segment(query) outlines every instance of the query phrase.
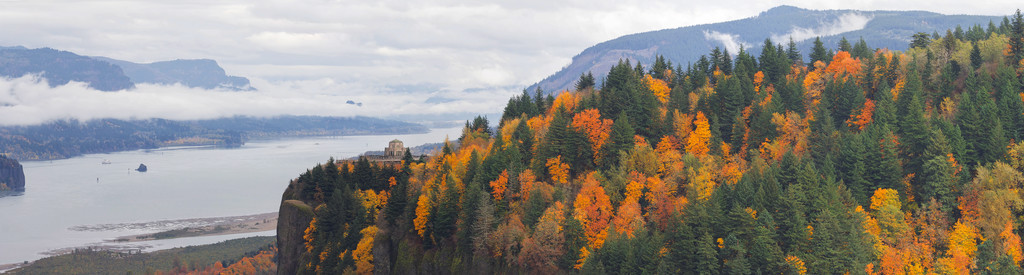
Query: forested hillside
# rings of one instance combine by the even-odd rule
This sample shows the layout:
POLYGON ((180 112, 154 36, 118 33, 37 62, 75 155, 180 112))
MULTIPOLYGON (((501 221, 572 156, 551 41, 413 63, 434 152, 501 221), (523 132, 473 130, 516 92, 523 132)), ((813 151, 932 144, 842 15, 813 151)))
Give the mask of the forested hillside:
POLYGON ((280 273, 436 273, 787 274, 1021 273, 1024 198, 1020 192, 1024 178, 1024 90, 1020 84, 1024 66, 1024 22, 1019 11, 1005 30, 991 29, 982 36, 962 36, 951 30, 940 37, 919 34, 908 51, 873 50, 865 43, 841 43, 831 50, 819 43, 807 54, 766 39, 759 55, 741 51, 734 58, 715 49, 710 56, 686 68, 661 59, 648 66, 623 60, 611 69, 600 87, 591 75, 582 75, 574 90, 547 97, 525 93, 511 99, 493 133, 484 117, 468 123, 457 147, 449 145, 432 157, 417 162, 410 157, 398 165, 378 165, 365 161, 320 164, 294 180, 284 195, 284 202, 312 220, 299 228, 279 227, 280 273))
POLYGON ((237 116, 225 118, 189 121, 175 121, 163 119, 134 120, 100 119, 86 121, 64 120, 29 126, 0 126, 0 154, 20 160, 49 160, 67 158, 85 154, 156 148, 167 146, 181 146, 212 145, 234 147, 241 146, 247 139, 276 137, 385 134, 396 134, 426 132, 428 128, 417 124, 359 116, 353 117, 282 116, 267 118, 237 116))

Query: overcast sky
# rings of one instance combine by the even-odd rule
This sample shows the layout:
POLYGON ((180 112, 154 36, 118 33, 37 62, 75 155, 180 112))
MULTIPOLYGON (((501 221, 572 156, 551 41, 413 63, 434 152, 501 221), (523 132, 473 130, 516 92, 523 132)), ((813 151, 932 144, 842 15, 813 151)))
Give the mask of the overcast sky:
MULTIPOLYGON (((1019 0, 970 1, 954 0, 922 0, 888 1, 856 0, 826 1, 741 1, 575 0, 565 1, 537 0, 485 1, 417 0, 334 1, 328 0, 181 0, 175 1, 115 0, 0 0, 0 46, 47 47, 137 62, 203 58, 215 59, 232 75, 248 76, 260 91, 253 95, 278 94, 296 90, 344 99, 375 101, 374 95, 414 92, 423 92, 450 105, 434 106, 436 112, 492 112, 506 101, 508 96, 567 65, 575 54, 594 44, 631 33, 740 19, 753 16, 772 7, 785 4, 812 9, 923 10, 951 14, 1008 15, 1021 6, 1019 0), (449 102, 456 97, 500 99, 475 102, 449 102), (475 95, 465 94, 464 89, 482 89, 475 95)), ((390 105, 375 105, 331 111, 319 111, 315 114, 346 115, 351 114, 382 115, 372 106, 420 111, 427 106, 394 102, 390 105)), ((7 80, 1 86, 32 87, 7 80)), ((29 113, 13 113, 0 107, 0 114, 25 116, 29 113)), ((29 105, 29 101, 7 101, 6 105, 29 105)))

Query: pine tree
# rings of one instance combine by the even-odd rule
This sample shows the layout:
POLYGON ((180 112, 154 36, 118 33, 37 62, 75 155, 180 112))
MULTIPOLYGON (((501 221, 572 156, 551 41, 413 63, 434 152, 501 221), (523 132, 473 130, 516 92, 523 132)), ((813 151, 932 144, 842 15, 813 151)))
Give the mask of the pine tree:
POLYGON ((911 69, 907 76, 908 79, 916 79, 908 82, 914 82, 906 86, 904 91, 900 95, 897 102, 897 112, 899 128, 898 132, 900 149, 902 159, 907 161, 905 172, 920 175, 922 166, 926 159, 922 156, 928 143, 929 134, 931 130, 924 117, 924 107, 921 98, 920 81, 915 69, 911 69))
POLYGON ((1000 121, 1006 130, 1005 134, 1007 139, 1018 141, 1024 140, 1024 105, 1019 94, 1021 90, 1021 85, 1012 69, 1001 65, 997 72, 996 87, 996 96, 1000 121))
POLYGON ((697 274, 705 274, 710 275, 719 274, 720 262, 717 257, 718 253, 715 242, 711 234, 706 232, 697 240, 696 259, 695 269, 697 274))
POLYGON ((751 274, 751 266, 747 259, 747 251, 742 242, 735 236, 737 235, 730 234, 723 240, 723 248, 720 252, 720 258, 724 260, 725 262, 722 269, 722 273, 729 274, 751 274))
POLYGON ((588 89, 593 89, 596 84, 595 80, 591 72, 588 71, 586 74, 582 74, 576 84, 575 89, 577 91, 584 91, 588 89))
POLYGON ((931 39, 927 33, 922 32, 918 32, 912 36, 912 41, 909 46, 909 48, 923 48, 927 47, 930 43, 931 39))
POLYGON ((920 176, 922 184, 913 188, 917 192, 916 196, 919 201, 923 202, 934 199, 941 203, 942 211, 948 214, 957 204, 957 196, 954 191, 957 179, 953 176, 956 172, 955 160, 952 157, 952 153, 944 134, 937 130, 933 130, 930 135, 928 148, 922 158, 925 159, 920 176))
POLYGON ((1011 57, 1009 61, 1011 66, 1020 66, 1019 63, 1024 57, 1024 17, 1019 8, 1013 16, 1012 22, 1010 25, 1010 39, 1009 44, 1011 57))
POLYGON ((796 44, 792 37, 790 37, 789 42, 787 46, 786 53, 788 58, 792 63, 794 65, 803 66, 803 58, 796 46, 796 44))
POLYGON ((972 49, 970 53, 970 57, 971 65, 974 70, 978 70, 981 67, 982 63, 982 59, 980 51, 980 49, 977 42, 973 42, 972 45, 972 49))
POLYGON ((861 37, 858 42, 854 44, 851 54, 852 57, 861 59, 862 61, 866 61, 872 58, 873 52, 868 46, 866 41, 861 37))
POLYGON ((830 62, 827 51, 819 37, 816 37, 813 45, 812 52, 809 57, 810 59, 810 63, 809 70, 814 70, 814 65, 817 61, 821 61, 825 63, 830 62))
POLYGON ((618 164, 619 154, 622 151, 632 147, 634 131, 628 117, 624 116, 621 116, 614 121, 611 133, 601 150, 601 162, 600 166, 604 169, 608 169, 617 164, 618 164))

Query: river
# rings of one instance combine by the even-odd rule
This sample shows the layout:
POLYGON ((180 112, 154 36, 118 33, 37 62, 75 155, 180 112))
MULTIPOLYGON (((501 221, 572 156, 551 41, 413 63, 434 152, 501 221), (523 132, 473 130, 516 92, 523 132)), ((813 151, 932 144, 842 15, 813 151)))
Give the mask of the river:
MULTIPOLYGON (((316 164, 326 162, 329 157, 349 158, 371 150, 383 150, 392 139, 400 139, 408 146, 440 142, 447 136, 454 140, 461 134, 461 127, 432 130, 425 134, 294 138, 250 141, 238 148, 190 147, 177 147, 88 155, 60 160, 23 162, 26 179, 26 192, 20 196, 0 197, 0 264, 30 261, 45 257, 44 253, 70 247, 94 246, 110 244, 104 241, 121 236, 159 232, 168 228, 120 228, 96 231, 77 231, 69 228, 105 224, 142 223, 165 220, 249 215, 277 211, 282 194, 289 181, 316 164), (142 173, 134 171, 142 163, 148 166, 148 172, 142 173)), ((213 243, 232 238, 263 235, 275 235, 274 231, 256 233, 142 242, 150 250, 190 245, 213 243)))

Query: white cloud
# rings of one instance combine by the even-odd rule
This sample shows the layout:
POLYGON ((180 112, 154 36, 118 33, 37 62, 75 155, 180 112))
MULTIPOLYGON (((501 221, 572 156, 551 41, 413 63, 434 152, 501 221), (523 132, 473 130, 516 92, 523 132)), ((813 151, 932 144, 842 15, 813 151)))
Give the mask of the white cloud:
POLYGON ((509 96, 515 95, 514 89, 495 89, 478 92, 469 92, 442 90, 431 91, 429 96, 423 94, 403 92, 389 92, 382 88, 367 87, 349 83, 338 83, 330 79, 297 81, 269 82, 262 79, 254 79, 252 83, 262 88, 257 92, 237 92, 189 88, 178 85, 138 85, 135 89, 112 92, 105 92, 88 88, 85 83, 74 82, 52 88, 34 75, 13 79, 0 79, 0 126, 37 124, 55 120, 72 119, 83 121, 102 118, 129 119, 161 118, 179 120, 209 119, 239 115, 264 117, 288 114, 296 115, 345 116, 357 115, 383 117, 429 113, 433 114, 490 113, 501 109, 509 96), (425 102, 430 95, 452 100, 439 104, 425 102), (363 103, 362 107, 346 104, 348 100, 363 103))
POLYGON ((771 40, 778 41, 787 41, 791 38, 797 42, 817 37, 829 36, 863 29, 872 19, 872 17, 853 12, 849 12, 840 16, 831 22, 821 22, 819 26, 812 28, 795 27, 788 33, 780 35, 773 35, 771 40))
POLYGON ((705 30, 704 35, 705 39, 710 40, 715 40, 721 42, 730 54, 738 54, 741 46, 749 48, 750 46, 749 44, 744 42, 740 39, 739 35, 726 33, 722 33, 715 31, 711 31, 705 30))

